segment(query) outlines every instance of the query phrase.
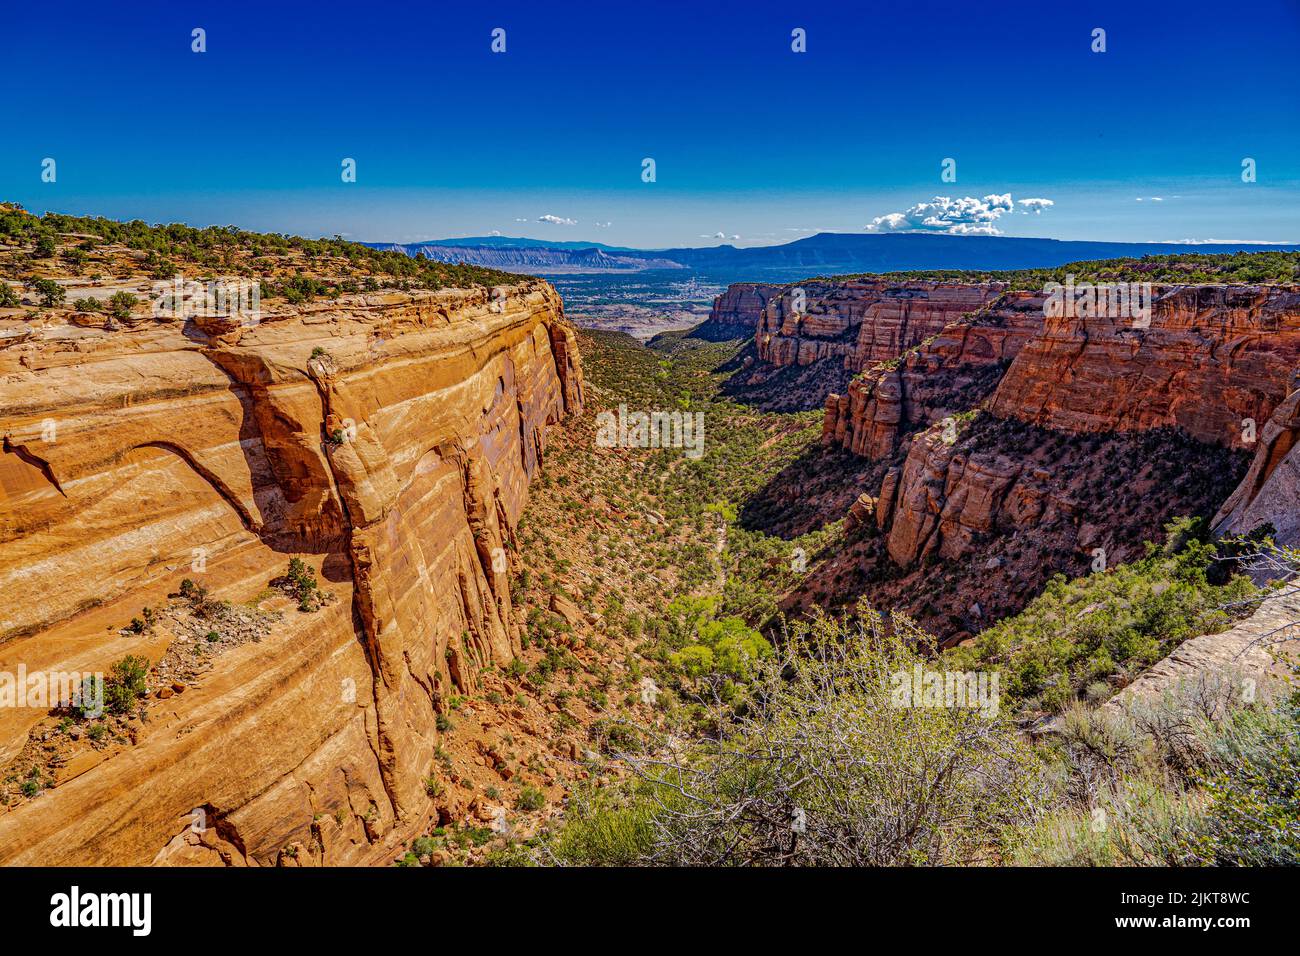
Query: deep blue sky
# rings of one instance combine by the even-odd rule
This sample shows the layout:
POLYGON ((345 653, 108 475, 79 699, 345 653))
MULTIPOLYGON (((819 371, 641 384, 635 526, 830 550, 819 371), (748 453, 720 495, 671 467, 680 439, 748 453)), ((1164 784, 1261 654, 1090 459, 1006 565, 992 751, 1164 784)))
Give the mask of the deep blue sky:
POLYGON ((934 198, 996 195, 1053 200, 1042 214, 1007 213, 985 223, 1007 234, 1118 240, 1300 240, 1300 0, 1104 2, 807 2, 405 3, 151 2, 6 3, 0 17, 6 59, 0 70, 0 197, 59 211, 401 241, 492 232, 645 246, 708 245, 719 231, 741 245, 789 241, 812 230, 860 231, 872 220, 934 198), (507 53, 489 52, 492 28, 507 29, 507 53), (1258 183, 1241 183, 1242 157, 1258 161, 1258 183), (793 27, 807 29, 808 53, 790 52, 793 27), (192 54, 190 31, 205 27, 209 52, 192 54), (343 157, 357 159, 358 182, 339 181, 343 157), (1092 28, 1107 29, 1107 53, 1090 52, 1092 28), (40 182, 42 158, 57 159, 57 183, 40 182), (658 182, 640 182, 642 157, 656 159, 658 182), (940 162, 957 159, 957 183, 940 182, 940 162), (537 221, 544 215, 576 220, 573 225, 537 221))

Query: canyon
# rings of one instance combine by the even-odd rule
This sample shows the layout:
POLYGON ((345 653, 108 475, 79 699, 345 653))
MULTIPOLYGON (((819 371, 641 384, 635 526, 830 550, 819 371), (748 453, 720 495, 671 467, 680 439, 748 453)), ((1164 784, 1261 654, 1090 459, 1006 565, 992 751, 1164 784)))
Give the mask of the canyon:
POLYGON ((769 493, 786 512, 839 475, 858 491, 846 510, 843 494, 830 496, 817 521, 845 518, 850 539, 786 605, 791 611, 863 594, 883 605, 900 603, 948 641, 961 641, 992 619, 1014 612, 1056 572, 1083 574, 1100 554, 1103 566, 1140 557, 1143 540, 1159 540, 1163 522, 1177 514, 1201 514, 1218 533, 1247 533, 1270 524, 1283 545, 1296 541, 1296 374, 1300 366, 1300 290, 1293 286, 1157 285, 1149 328, 1124 318, 1047 316, 1044 293, 992 283, 852 278, 837 282, 813 281, 777 290, 760 306, 745 287, 719 299, 719 312, 755 323, 755 353, 739 375, 752 384, 736 394, 770 407, 777 391, 794 410, 824 402, 821 461, 813 457, 769 493), (829 455, 831 449, 875 465, 864 469, 829 455))
MULTIPOLYGON (((664 642, 680 603, 739 593, 751 608, 724 626, 765 628, 779 614, 850 610, 858 600, 909 614, 951 648, 1024 609, 1057 573, 1073 578, 1139 558, 1175 516, 1201 516, 1221 535, 1272 529, 1283 544, 1298 539, 1300 288, 1275 284, 1157 284, 1151 323, 1045 315, 1044 294, 1008 280, 874 276, 730 285, 697 328, 640 342, 616 332, 576 331, 552 283, 473 271, 406 275, 406 257, 370 262, 343 244, 277 250, 258 316, 160 312, 155 301, 109 310, 114 292, 150 296, 149 254, 121 243, 93 246, 95 276, 61 276, 70 304, 36 302, 36 283, 23 281, 20 304, 0 310, 0 594, 0 674, 106 673, 137 659, 146 686, 139 705, 99 723, 45 704, 0 708, 0 863, 263 866, 481 863, 467 843, 540 832, 579 785, 608 786, 624 773, 625 725, 674 728, 657 694, 689 701, 694 686, 664 642), (653 453, 599 440, 592 411, 688 407, 707 421, 705 454, 653 453), (808 543, 807 569, 785 570, 793 541, 808 543)), ((1243 625, 1227 643, 1200 636, 1128 697, 1217 661, 1260 629, 1243 625)), ((0 259, 8 278, 29 279, 11 246, 0 259)), ((84 234, 63 229, 65 249, 84 234)))
MULTIPOLYGON (((242 642, 222 635, 196 676, 165 687, 128 729, 129 745, 84 750, 52 768, 58 785, 0 813, 0 863, 148 864, 376 863, 452 811, 426 787, 441 720, 455 697, 479 688, 480 673, 508 666, 520 650, 521 621, 511 604, 508 577, 515 554, 514 530, 545 451, 548 427, 581 411, 585 387, 575 339, 554 289, 537 279, 506 286, 345 295, 332 301, 268 307, 255 323, 217 315, 131 317, 121 324, 99 313, 51 312, 41 322, 19 321, 0 349, 0 407, 5 408, 4 454, 0 456, 0 585, 4 592, 0 671, 103 672, 126 653, 159 665, 184 635, 175 610, 146 613, 147 628, 123 627, 142 608, 165 607, 187 578, 249 617, 273 622, 242 642), (269 588, 292 556, 320 577, 321 605, 307 614, 269 588)), ((22 707, 0 713, 0 764, 22 751, 44 712, 22 707)))

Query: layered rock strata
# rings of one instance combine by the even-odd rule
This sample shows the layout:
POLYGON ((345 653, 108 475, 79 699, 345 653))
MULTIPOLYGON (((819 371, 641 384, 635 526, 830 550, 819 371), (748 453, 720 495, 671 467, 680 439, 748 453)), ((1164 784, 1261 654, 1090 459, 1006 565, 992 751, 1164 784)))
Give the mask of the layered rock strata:
POLYGON ((874 363, 893 359, 968 314, 985 306, 1006 288, 1003 283, 960 283, 925 281, 892 281, 874 278, 842 280, 814 280, 782 288, 764 307, 755 336, 760 360, 779 366, 804 366, 830 359, 855 373, 874 363))
POLYGON ((1148 328, 1130 318, 1072 317, 1047 318, 1042 331, 1020 350, 988 407, 994 415, 1072 432, 1130 431, 1171 425, 1208 444, 1252 450, 1257 431, 1286 397, 1293 373, 1300 365, 1300 288, 1289 286, 1212 286, 1157 286, 1148 328))
MULTIPOLYGON (((1286 543, 1300 535, 1295 499, 1300 473, 1293 452, 1298 424, 1294 375, 1300 364, 1300 291, 1292 287, 1176 286, 1157 288, 1148 322, 1127 318, 1050 316, 1042 293, 1009 292, 898 357, 876 363, 854 379, 846 393, 827 398, 822 441, 877 461, 902 453, 906 457, 887 472, 874 508, 894 561, 908 568, 930 553, 949 559, 968 553, 973 536, 988 532, 997 521, 1023 526, 1041 521, 1040 488, 1053 484, 1017 456, 993 449, 972 455, 956 441, 953 423, 899 449, 905 435, 984 405, 995 419, 1023 422, 1065 435, 1109 435, 1169 428, 1207 446, 1253 452, 1256 460, 1240 488, 1224 503, 1214 523, 1221 532, 1247 532, 1269 521, 1286 543)), ((863 330, 857 339, 877 337, 863 330)))
MULTIPOLYGON (((1295 518, 1287 519, 1290 441, 1294 432, 1294 401, 1286 401, 1294 371, 1300 364, 1300 292, 1291 288, 1215 286, 1164 288, 1156 298, 1149 328, 1134 328, 1131 321, 1102 318, 1047 318, 1041 330, 1020 347, 987 406, 993 418, 1023 422, 1069 435, 1108 434, 1171 429, 1207 446, 1252 451, 1261 443, 1256 466, 1244 482, 1256 492, 1239 489, 1226 504, 1217 525, 1245 531, 1272 515, 1294 535, 1295 518)), ((1024 503, 1037 500, 1034 475, 1025 476, 1017 458, 997 451, 969 454, 939 433, 912 444, 897 483, 888 542, 891 558, 906 568, 934 547, 944 558, 966 553, 973 532, 985 531, 1001 509, 1012 523, 1023 527, 1041 520, 1024 503)), ((879 436, 888 429, 858 426, 851 435, 879 436)), ((858 446, 869 452, 879 449, 859 439, 858 446)))
POLYGON ((708 319, 693 331, 695 337, 717 340, 748 337, 754 334, 763 311, 770 297, 782 287, 777 285, 749 282, 730 284, 727 289, 715 298, 708 319))
POLYGON ((1002 373, 1028 341, 1043 328, 1043 295, 1025 292, 1009 292, 998 297, 989 307, 945 327, 932 337, 892 360, 876 363, 854 378, 845 394, 827 397, 822 440, 874 460, 885 458, 894 451, 903 432, 967 410, 982 401, 996 385, 1002 373))
MULTIPOLYGON (((155 705, 128 749, 64 768, 54 788, 0 817, 0 863, 275 863, 286 845, 312 846, 313 863, 379 862, 428 823, 434 809, 425 785, 448 696, 472 689, 478 668, 509 663, 518 649, 519 627, 506 583, 514 529, 545 448, 547 427, 582 408, 583 382, 575 337, 549 284, 533 280, 503 288, 361 295, 267 312, 251 326, 216 317, 141 321, 121 330, 53 323, 0 349, 0 406, 6 411, 0 469, 0 671, 101 671, 128 652, 158 659, 167 645, 167 634, 134 635, 121 626, 190 577, 221 599, 254 602, 294 555, 305 559, 336 599, 310 615, 291 608, 268 636, 217 657, 198 685, 155 705), (207 822, 200 837, 191 825, 197 809, 207 822)), ((0 714, 0 755, 14 755, 44 711, 25 707, 0 714)))

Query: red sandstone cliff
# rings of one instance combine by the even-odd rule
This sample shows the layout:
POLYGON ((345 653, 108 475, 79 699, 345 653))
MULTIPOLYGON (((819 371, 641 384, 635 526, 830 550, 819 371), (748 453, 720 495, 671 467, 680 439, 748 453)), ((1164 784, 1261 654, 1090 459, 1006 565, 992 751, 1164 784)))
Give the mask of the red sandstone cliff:
POLYGON ((1247 532, 1268 520, 1286 541, 1300 534, 1295 503, 1299 477, 1294 373, 1300 366, 1300 290, 1290 286, 1158 286, 1149 325, 1126 319, 1045 317, 1043 293, 1003 292, 914 345, 895 311, 880 309, 877 292, 846 281, 838 290, 818 289, 819 301, 838 301, 834 316, 863 314, 861 325, 801 320, 784 335, 771 323, 786 295, 770 301, 759 335, 770 334, 767 366, 784 375, 790 362, 867 364, 844 392, 826 398, 822 442, 874 461, 869 482, 847 514, 850 550, 831 559, 808 589, 814 601, 834 600, 837 593, 864 593, 881 605, 907 606, 942 636, 958 636, 1018 607, 1014 598, 1027 599, 1057 570, 1079 574, 1102 551, 1108 565, 1139 556, 1143 539, 1159 538, 1164 520, 1178 514, 1213 514, 1219 531, 1247 532))
POLYGON ((875 362, 889 360, 938 333, 965 314, 977 310, 999 295, 1005 286, 998 283, 972 284, 925 281, 894 281, 866 278, 845 280, 817 280, 785 287, 765 306, 755 335, 760 359, 777 366, 807 365, 831 358, 855 373, 875 362))
MULTIPOLYGON (((1011 291, 893 361, 879 362, 854 379, 845 395, 831 395, 826 405, 822 439, 874 460, 890 457, 901 434, 977 407, 991 391, 988 408, 995 418, 1023 421, 1068 434, 1128 432, 1173 427, 1208 445, 1251 450, 1257 440, 1264 445, 1245 487, 1224 505, 1216 524, 1238 530, 1265 511, 1292 527, 1264 486, 1290 453, 1295 413, 1282 406, 1300 359, 1300 291, 1287 287, 1204 286, 1159 288, 1149 327, 1135 328, 1131 319, 1044 317, 1044 295, 1011 291)), ((904 463, 889 476, 874 505, 883 527, 890 529, 890 556, 903 567, 913 564, 932 547, 949 558, 961 553, 970 529, 989 530, 1000 501, 1012 492, 1014 463, 986 457, 968 458, 949 449, 938 434, 913 444, 904 463)), ((1286 498, 1291 464, 1285 464, 1272 483, 1286 498)), ((1009 512, 1013 521, 1027 520, 1018 506, 1009 512)), ((1036 497, 1021 483, 1015 495, 1036 497)))
MULTIPOLYGON (((284 571, 289 555, 303 556, 335 599, 310 615, 291 608, 265 634, 205 661, 199 678, 151 706, 148 724, 133 726, 130 746, 89 751, 59 770, 59 786, 0 815, 0 863, 275 863, 286 845, 311 845, 318 863, 375 863, 427 824, 435 808, 423 785, 434 756, 435 720, 451 696, 473 687, 478 668, 509 663, 519 645, 505 573, 515 525, 545 447, 546 427, 581 408, 584 386, 575 340, 553 288, 533 279, 491 297, 486 289, 359 295, 272 312, 247 328, 213 318, 138 321, 121 330, 52 321, 0 345, 0 404, 6 411, 0 469, 0 670, 100 671, 129 652, 159 660, 174 642, 165 620, 141 636, 121 627, 144 607, 159 604, 187 576, 240 607, 284 571), (203 808, 209 825, 200 840, 189 832, 194 808, 203 808)), ((24 747, 43 710, 23 707, 0 712, 0 753, 6 760, 24 747)))
POLYGON ((1220 534, 1246 534, 1265 524, 1272 524, 1277 542, 1293 547, 1300 544, 1300 382, 1293 377, 1290 395, 1277 408, 1259 431, 1250 468, 1245 477, 1229 499, 1220 508, 1214 519, 1214 530, 1220 534))
MULTIPOLYGON (((1300 294, 1295 289, 1215 286, 1159 289, 1149 328, 1134 328, 1131 321, 1101 318, 1046 318, 1041 331, 1023 343, 987 406, 993 418, 1024 422, 1066 434, 1142 432, 1170 427, 1208 446, 1253 450, 1257 428, 1243 425, 1247 420, 1263 424, 1286 397, 1293 372, 1300 364, 1300 294)), ((944 442, 940 433, 914 443, 903 466, 892 505, 888 552, 897 563, 907 567, 936 547, 947 558, 968 552, 971 531, 987 531, 1005 508, 1009 522, 1022 526, 1038 522, 1040 516, 1025 513, 1023 501, 1037 498, 1013 455, 961 455, 961 443, 944 442)))
POLYGON ((1006 366, 1043 326, 1042 295, 1025 292, 1011 292, 1001 295, 987 307, 948 326, 894 360, 875 363, 854 379, 844 395, 832 395, 827 399, 822 440, 875 460, 886 457, 896 449, 901 430, 925 425, 976 406, 995 387, 1006 366))
POLYGON ((733 283, 722 293, 715 298, 708 319, 695 329, 695 335, 702 338, 719 339, 746 337, 754 334, 763 310, 771 296, 781 288, 777 285, 748 282, 733 283))
POLYGON ((1028 343, 1009 368, 989 406, 992 414, 1074 432, 1138 430, 1166 425, 1176 427, 1206 443, 1241 448, 1249 446, 1243 424, 1248 418, 1261 427, 1287 394, 1290 377, 1300 364, 1300 287, 1215 285, 1157 287, 1149 328, 1134 328, 1131 320, 1102 318, 1047 318, 1042 333, 1028 343))

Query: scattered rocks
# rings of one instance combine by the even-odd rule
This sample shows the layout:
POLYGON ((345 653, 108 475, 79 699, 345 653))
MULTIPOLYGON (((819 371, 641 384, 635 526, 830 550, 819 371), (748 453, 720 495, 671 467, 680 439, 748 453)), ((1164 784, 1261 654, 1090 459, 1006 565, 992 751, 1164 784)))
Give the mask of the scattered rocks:
POLYGON ((558 594, 553 594, 550 599, 549 606, 551 611, 557 614, 562 618, 572 627, 579 627, 584 623, 585 615, 581 608, 566 598, 558 594))

